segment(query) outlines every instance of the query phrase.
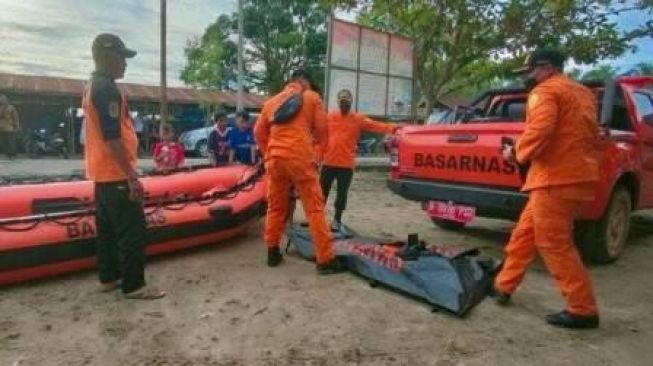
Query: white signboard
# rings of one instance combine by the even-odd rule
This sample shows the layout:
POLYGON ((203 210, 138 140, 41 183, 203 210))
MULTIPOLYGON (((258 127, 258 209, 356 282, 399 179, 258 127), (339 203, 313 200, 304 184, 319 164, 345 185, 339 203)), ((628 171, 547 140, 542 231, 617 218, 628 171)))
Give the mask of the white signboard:
POLYGON ((376 117, 407 117, 412 114, 413 104, 413 41, 401 36, 375 30, 333 18, 329 25, 330 43, 327 66, 328 82, 326 93, 327 105, 330 110, 337 108, 337 92, 342 89, 349 89, 354 97, 353 107, 359 112, 376 117))
POLYGON ((385 115, 386 94, 386 78, 387 77, 369 74, 359 74, 358 103, 358 111, 362 113, 377 116, 381 116, 385 115))
POLYGON ((358 66, 359 28, 354 24, 339 22, 333 27, 331 57, 331 65, 352 69, 356 69, 358 66))
POLYGON ((363 71, 378 73, 382 74, 387 73, 388 57, 389 35, 386 33, 381 33, 364 28, 361 33, 360 60, 360 70, 363 71))
POLYGON ((410 115, 412 104, 412 95, 413 89, 412 80, 408 79, 390 77, 388 89, 387 112, 389 116, 403 116, 410 115))
POLYGON ((391 49, 390 56, 389 75, 401 76, 409 78, 413 78, 413 45, 410 40, 394 36, 391 36, 391 49))

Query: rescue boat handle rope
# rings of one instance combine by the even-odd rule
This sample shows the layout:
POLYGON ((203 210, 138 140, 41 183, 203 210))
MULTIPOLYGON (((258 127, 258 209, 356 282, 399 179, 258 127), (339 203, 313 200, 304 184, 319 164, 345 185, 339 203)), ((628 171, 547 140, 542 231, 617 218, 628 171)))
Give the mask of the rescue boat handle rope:
MULTIPOLYGON (((4 176, 0 176, 0 186, 20 185, 29 184, 58 183, 74 181, 81 181, 86 179, 83 174, 71 174, 69 175, 60 175, 38 176, 39 175, 18 177, 4 176)), ((161 172, 154 169, 149 169, 139 176, 142 177, 146 177, 163 176, 183 172, 193 172, 199 170, 213 167, 212 165, 206 164, 197 164, 173 169, 165 172, 161 172)))
MULTIPOLYGON (((230 200, 235 198, 242 192, 251 192, 255 187, 257 182, 261 180, 265 173, 262 163, 255 172, 245 179, 246 174, 252 172, 249 169, 244 172, 238 180, 238 183, 228 189, 194 197, 186 195, 180 197, 164 199, 159 198, 151 199, 147 199, 144 203, 144 210, 146 215, 150 215, 158 210, 162 209, 172 211, 179 211, 186 207, 192 203, 196 203, 202 206, 210 206, 218 200, 230 200)), ((62 212, 33 215, 15 218, 0 219, 0 231, 17 232, 23 232, 32 230, 42 223, 50 221, 63 226, 78 222, 88 215, 95 213, 95 208, 89 205, 89 208, 62 212), (60 219, 66 218, 72 219, 64 221, 60 219), (17 228, 16 225, 26 224, 17 228)))

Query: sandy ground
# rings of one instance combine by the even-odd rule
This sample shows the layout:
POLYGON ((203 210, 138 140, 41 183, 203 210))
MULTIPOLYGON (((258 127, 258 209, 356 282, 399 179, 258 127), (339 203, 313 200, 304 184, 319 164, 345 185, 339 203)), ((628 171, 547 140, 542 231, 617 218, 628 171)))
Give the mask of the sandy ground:
MULTIPOLYGON (((170 295, 158 302, 123 301, 118 293, 96 294, 97 281, 93 271, 0 289, 0 365, 148 365, 438 365, 649 365, 653 338, 653 289, 650 271, 653 254, 653 216, 640 214, 633 218, 634 226, 626 254, 615 264, 591 269, 601 307, 602 328, 595 331, 565 331, 545 325, 543 315, 563 308, 561 297, 542 265, 536 262, 510 308, 501 308, 487 299, 463 320, 443 313, 432 313, 427 305, 386 290, 371 287, 364 281, 347 273, 328 277, 317 276, 313 265, 290 254, 278 269, 265 267, 260 222, 236 240, 150 260, 147 277, 167 290, 170 295)), ((392 194, 385 187, 385 174, 378 172, 358 172, 354 182, 345 219, 355 230, 369 235, 403 237, 412 231, 431 242, 478 246, 498 256, 513 225, 509 222, 481 219, 457 234, 436 229, 416 205, 392 194)))

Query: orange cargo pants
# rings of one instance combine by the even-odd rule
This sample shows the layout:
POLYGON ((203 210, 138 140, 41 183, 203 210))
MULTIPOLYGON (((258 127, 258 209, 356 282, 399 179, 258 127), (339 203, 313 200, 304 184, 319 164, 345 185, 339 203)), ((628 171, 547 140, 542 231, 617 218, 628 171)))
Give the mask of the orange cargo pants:
POLYGON ((577 214, 581 202, 565 194, 564 188, 549 187, 531 191, 528 202, 505 250, 506 254, 505 262, 495 281, 495 288, 504 293, 513 293, 524 278, 527 268, 534 258, 537 250, 551 274, 557 283, 566 301, 568 312, 579 315, 595 315, 598 311, 592 285, 588 273, 583 264, 573 241, 573 222, 577 214))
POLYGON ((332 242, 332 236, 326 220, 324 209, 324 200, 319 182, 317 170, 315 163, 296 159, 273 157, 266 162, 266 170, 269 176, 267 198, 268 205, 266 218, 264 240, 268 248, 278 247, 286 227, 290 206, 293 185, 298 192, 307 218, 315 246, 317 264, 325 264, 331 261, 334 257, 332 242))

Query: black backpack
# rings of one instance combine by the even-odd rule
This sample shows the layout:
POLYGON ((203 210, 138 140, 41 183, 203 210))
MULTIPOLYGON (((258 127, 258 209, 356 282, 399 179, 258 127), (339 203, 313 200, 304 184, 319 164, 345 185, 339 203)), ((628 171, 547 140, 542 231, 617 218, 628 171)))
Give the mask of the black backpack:
POLYGON ((303 92, 299 92, 294 94, 284 101, 277 109, 274 113, 271 123, 276 124, 284 124, 290 121, 301 111, 303 104, 303 92))

